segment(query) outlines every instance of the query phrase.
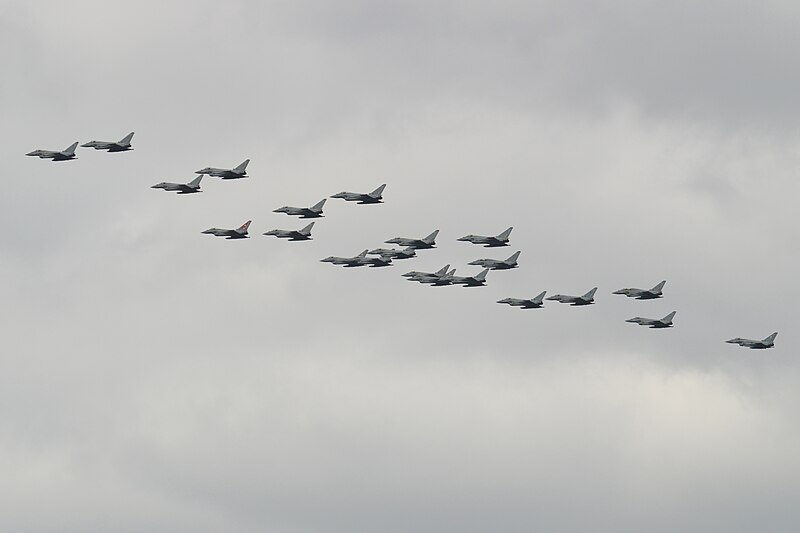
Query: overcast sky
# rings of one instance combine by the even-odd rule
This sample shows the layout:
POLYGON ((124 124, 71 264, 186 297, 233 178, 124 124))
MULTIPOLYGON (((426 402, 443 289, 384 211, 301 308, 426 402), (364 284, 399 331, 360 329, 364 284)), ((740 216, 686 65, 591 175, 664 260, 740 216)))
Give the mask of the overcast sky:
POLYGON ((0 2, 0 85, 2 162, 0 266, 0 531, 391 532, 752 532, 795 532, 800 521, 800 342, 797 336, 800 167, 800 7, 796 2, 650 1, 416 1, 0 2), (438 248, 385 269, 344 269, 318 262, 328 255, 353 255, 395 236, 421 237, 439 228, 438 248), (385 204, 365 206, 329 199, 311 242, 292 243, 260 235, 273 228, 299 229, 305 221, 271 212, 282 205, 307 206, 341 190, 369 192, 385 182, 385 204), (481 270, 466 263, 482 257, 504 258, 521 249, 519 270, 489 273, 486 288, 425 287, 400 278, 408 270, 436 270, 448 262, 463 275, 481 270), (159 181, 188 182, 202 166, 233 167, 249 157, 249 180, 203 179, 203 194, 180 196, 148 188, 159 181), (132 130, 134 151, 115 155, 79 147, 76 161, 55 163, 23 155, 37 148, 59 151, 75 141, 117 140, 132 130), (548 301, 544 309, 523 311, 494 303, 503 297, 582 293, 599 286, 594 307, 574 308, 548 301), (455 239, 469 233, 496 234, 512 225, 511 248, 487 250, 455 239), (639 302, 610 294, 621 287, 648 287, 667 279, 663 300, 639 302), (761 338, 779 330, 774 350, 752 351, 722 342, 734 336, 761 338), (230 242, 200 233, 209 227, 235 228, 251 218, 251 239, 230 242), (674 329, 651 330, 623 322, 632 316, 659 317, 677 310, 674 329))

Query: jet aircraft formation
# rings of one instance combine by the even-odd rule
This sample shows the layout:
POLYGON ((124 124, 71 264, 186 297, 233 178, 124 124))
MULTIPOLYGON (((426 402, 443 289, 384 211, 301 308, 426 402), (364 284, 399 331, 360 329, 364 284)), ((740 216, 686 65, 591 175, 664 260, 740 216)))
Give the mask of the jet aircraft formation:
MULTIPOLYGON (((393 261, 417 257, 417 250, 435 249, 439 230, 435 230, 424 238, 395 237, 384 242, 403 247, 366 249, 352 257, 329 256, 320 261, 349 268, 368 266, 372 268, 393 266, 393 261)), ((505 259, 484 258, 471 261, 469 265, 483 267, 482 271, 474 275, 458 276, 449 264, 434 272, 409 271, 402 275, 408 280, 436 287, 458 285, 465 287, 486 287, 488 272, 516 269, 521 252, 517 251, 505 259)), ((201 192, 201 181, 205 175, 227 180, 247 178, 248 158, 233 168, 206 167, 195 172, 199 176, 186 183, 161 182, 150 187, 183 195, 201 192)), ((558 294, 545 298, 546 290, 531 298, 510 297, 501 299, 497 303, 525 309, 541 309, 546 301, 554 301, 572 306, 593 306, 597 286, 580 296, 558 294)), ((493 236, 469 234, 456 240, 490 248, 509 246, 512 226, 493 236)), ((387 184, 382 184, 370 193, 340 192, 330 197, 360 204, 383 204, 383 193, 387 184)), ((91 141, 79 146, 112 153, 132 151, 131 141, 135 133, 131 132, 118 141, 91 141)), ((624 288, 612 293, 637 300, 656 300, 662 298, 666 281, 662 281, 649 289, 624 288)), ((323 210, 327 197, 309 207, 297 207, 283 206, 272 211, 306 219, 324 217, 323 210)), ((311 232, 315 221, 299 229, 273 229, 262 234, 292 241, 312 241, 311 232)), ((79 143, 75 142, 62 151, 34 150, 25 155, 55 161, 65 161, 77 159, 75 151, 79 143)), ((624 321, 653 329, 672 329, 676 310, 661 318, 645 318, 637 316, 624 321)), ((248 239, 251 220, 234 229, 209 228, 201 233, 233 240, 248 239)), ((752 349, 766 349, 774 347, 777 331, 761 341, 737 337, 724 342, 752 349)))

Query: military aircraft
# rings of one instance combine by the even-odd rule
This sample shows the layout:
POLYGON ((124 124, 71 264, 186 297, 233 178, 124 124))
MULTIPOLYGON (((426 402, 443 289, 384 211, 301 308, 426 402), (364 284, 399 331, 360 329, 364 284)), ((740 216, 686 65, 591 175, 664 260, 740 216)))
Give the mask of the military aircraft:
POLYGON ((778 333, 776 332, 762 340, 756 340, 741 338, 736 338, 725 341, 727 343, 738 344, 738 345, 752 349, 766 349, 774 347, 774 341, 778 333))
POLYGON ((322 212, 326 199, 322 199, 320 202, 310 207, 301 208, 285 206, 274 210, 273 212, 280 213, 284 213, 291 215, 299 216, 302 218, 318 218, 323 217, 322 212))
POLYGON ((407 278, 411 281, 420 281, 421 279, 438 278, 447 274, 450 265, 448 264, 444 266, 444 267, 433 273, 417 271, 412 271, 402 274, 402 276, 407 278))
POLYGON ((519 307, 522 309, 531 309, 543 307, 543 299, 546 292, 545 290, 533 298, 529 299, 507 298, 497 301, 497 303, 506 304, 513 306, 519 307))
POLYGON ((559 294, 546 298, 546 300, 553 300, 562 303, 570 304, 574 306, 579 306, 590 305, 594 303, 594 295, 597 289, 597 286, 582 296, 572 296, 559 294))
POLYGON ((236 179, 248 177, 246 173, 246 168, 250 161, 249 158, 235 168, 231 169, 224 169, 211 167, 207 167, 195 172, 196 174, 209 175, 215 177, 219 177, 223 179, 236 179))
POLYGON ((677 312, 673 312, 660 319, 647 319, 649 318, 636 317, 626 320, 626 322, 639 324, 639 325, 657 329, 674 327, 673 326, 672 320, 677 312))
POLYGON ((440 230, 436 230, 427 236, 421 239, 407 238, 398 237, 385 241, 386 243, 395 244, 406 247, 417 249, 426 249, 435 248, 435 240, 440 230))
POLYGON ((331 198, 340 198, 349 201, 354 201, 360 204, 369 204, 382 203, 382 193, 387 184, 383 184, 370 193, 363 193, 341 192, 331 196, 331 198))
POLYGON ((221 237, 225 237, 228 239, 242 239, 248 237, 248 229, 252 221, 248 221, 236 229, 227 229, 211 228, 202 232, 204 234, 209 234, 221 237))
POLYGON ((120 140, 116 142, 104 141, 98 141, 94 140, 85 144, 81 145, 81 147, 95 148, 97 150, 106 150, 109 152, 117 152, 133 150, 131 142, 134 132, 131 132, 120 140))
POLYGON ((315 223, 316 222, 312 222, 300 230, 285 230, 275 229, 264 233, 264 235, 271 236, 275 236, 279 238, 286 238, 292 241, 311 240, 311 230, 315 223))
POLYGON ((78 145, 77 141, 62 151, 51 151, 38 149, 26 154, 28 156, 36 156, 43 159, 51 159, 54 161, 63 161, 76 159, 75 150, 78 145))
POLYGON ((202 192, 200 189, 200 183, 203 177, 202 175, 197 177, 193 180, 185 184, 162 182, 150 187, 156 189, 162 189, 168 191, 174 191, 180 194, 188 194, 202 192))
POLYGON ((387 257, 393 259, 406 259, 415 257, 416 253, 414 248, 394 249, 379 248, 371 250, 368 254, 379 255, 383 257, 387 257))
POLYGON ((366 265, 360 261, 365 258, 369 250, 365 250, 356 256, 347 258, 349 257, 330 256, 319 261, 324 262, 328 262, 337 265, 342 265, 346 267, 357 267, 366 265))
POLYGON ((641 300, 645 300, 662 298, 662 290, 665 285, 666 281, 662 281, 649 290, 633 288, 625 288, 613 292, 613 294, 618 294, 641 300))
POLYGON ((492 237, 488 236, 475 235, 471 234, 457 239, 459 241, 463 241, 470 242, 474 244, 478 244, 485 245, 485 247, 500 247, 509 245, 509 236, 514 227, 510 227, 498 235, 492 237))
POLYGON ((468 287, 485 286, 486 276, 490 269, 487 268, 478 274, 473 276, 458 276, 447 274, 452 284, 457 285, 459 284, 468 287))
POLYGON ((433 286, 448 286, 454 284, 456 269, 452 269, 441 276, 435 278, 431 278, 416 280, 423 284, 427 284, 433 286))
POLYGON ((481 266, 485 268, 489 268, 491 270, 500 270, 518 268, 517 260, 521 252, 518 251, 505 260, 485 259, 481 259, 470 262, 469 265, 481 266))
POLYGON ((380 267, 393 266, 392 262, 392 258, 384 256, 374 256, 372 257, 364 257, 360 260, 362 265, 368 265, 371 267, 380 267))

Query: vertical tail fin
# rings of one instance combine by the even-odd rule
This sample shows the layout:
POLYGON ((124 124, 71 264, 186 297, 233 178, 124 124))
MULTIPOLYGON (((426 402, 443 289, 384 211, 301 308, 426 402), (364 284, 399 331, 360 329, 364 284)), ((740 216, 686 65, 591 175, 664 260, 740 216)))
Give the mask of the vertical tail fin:
POLYGON ((322 199, 321 201, 309 208, 311 211, 315 211, 317 212, 322 211, 324 205, 326 201, 326 199, 322 199))
POLYGON ((521 253, 520 251, 517 251, 504 261, 507 263, 511 264, 516 263, 521 253))
POLYGON ((597 287, 593 288, 580 298, 588 300, 593 299, 595 292, 596 294, 597 287))
POLYGON ((676 313, 677 312, 673 311, 661 319, 660 321, 666 323, 671 323, 676 313))
POLYGON ((475 276, 475 280, 479 281, 480 282, 484 281, 486 278, 486 276, 490 269, 486 268, 482 272, 475 276))
POLYGON ((376 197, 377 197, 381 196, 387 184, 383 184, 369 194, 369 196, 376 197))
POLYGON ((233 172, 241 174, 245 174, 246 168, 250 161, 251 160, 247 159, 246 160, 232 170, 233 172))
POLYGON ((508 239, 514 227, 510 227, 495 237, 499 240, 504 241, 508 239))
POLYGON ((533 298, 533 301, 538 303, 542 303, 544 297, 546 293, 546 291, 542 291, 542 292, 533 298))
POLYGON ((191 187, 199 187, 202 179, 204 175, 200 175, 188 183, 187 185, 191 187))
POLYGON ((123 138, 116 143, 116 144, 124 146, 126 146, 130 145, 131 140, 134 135, 134 132, 131 132, 123 138))
POLYGON ((664 287, 666 283, 666 281, 662 281, 656 285, 647 292, 657 293, 660 293, 664 287))
POLYGON ((763 342, 766 343, 771 343, 774 341, 778 334, 777 332, 776 332, 765 338, 763 342))
POLYGON ((309 235, 315 223, 316 222, 311 222, 305 227, 299 230, 299 233, 306 235, 309 235))
POLYGON ((70 155, 74 154, 75 150, 79 143, 75 142, 64 150, 63 153, 66 155, 70 155))
POLYGON ((429 244, 433 244, 439 232, 438 228, 437 230, 436 230, 426 237, 422 239, 425 242, 429 244))
POLYGON ((363 251, 356 257, 362 258, 366 257, 367 253, 368 253, 368 249, 363 251))
POLYGON ((246 222, 236 230, 238 233, 243 234, 247 233, 249 227, 252 221, 250 219, 246 222))
POLYGON ((442 268, 435 272, 435 274, 441 276, 446 275, 448 270, 450 266, 450 264, 447 264, 442 268))

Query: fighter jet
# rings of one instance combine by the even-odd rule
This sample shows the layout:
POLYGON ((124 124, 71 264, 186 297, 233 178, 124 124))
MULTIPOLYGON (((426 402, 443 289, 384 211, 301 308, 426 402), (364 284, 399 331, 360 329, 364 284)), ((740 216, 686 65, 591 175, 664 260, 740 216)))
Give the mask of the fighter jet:
POLYGON ((301 208, 295 207, 284 206, 274 210, 273 212, 280 213, 284 213, 291 215, 299 216, 302 218, 318 218, 323 217, 322 210, 327 199, 322 199, 320 202, 310 207, 301 208))
POLYGON ((481 259, 470 262, 469 265, 475 265, 490 269, 491 270, 500 270, 518 268, 517 260, 521 252, 518 251, 505 260, 485 259, 481 259))
POLYGON ((562 303, 570 304, 574 306, 579 306, 590 305, 594 303, 594 295, 597 289, 597 286, 582 296, 572 296, 559 294, 546 298, 546 300, 553 300, 562 303))
POLYGON ((450 265, 448 264, 444 266, 444 267, 437 271, 432 273, 426 272, 416 271, 412 271, 402 274, 402 276, 407 278, 411 281, 420 281, 421 279, 436 278, 446 275, 450 265))
POLYGON ((375 256, 373 257, 365 257, 360 260, 362 265, 368 265, 371 267, 380 267, 393 266, 391 257, 379 256, 375 256))
POLYGON ((417 249, 426 249, 435 248, 435 240, 440 230, 436 230, 427 236, 421 239, 407 238, 398 237, 385 241, 386 243, 395 244, 406 247, 417 249))
POLYGON ((246 173, 246 168, 250 160, 248 159, 233 169, 224 169, 211 167, 207 167, 195 172, 195 173, 203 175, 208 175, 225 179, 236 179, 248 177, 246 173))
POLYGON ((360 204, 369 204, 382 203, 382 193, 386 186, 386 184, 382 184, 382 185, 370 193, 363 193, 341 192, 331 196, 331 198, 340 198, 349 201, 354 201, 360 204))
POLYGON ((51 159, 54 161, 63 161, 76 159, 75 150, 78 145, 77 141, 62 151, 51 151, 38 149, 26 154, 28 156, 36 156, 43 159, 51 159))
POLYGON ((668 328, 673 327, 672 320, 677 312, 673 312, 660 319, 651 319, 639 317, 635 317, 627 320, 625 322, 634 323, 656 329, 668 328))
POLYGON ((776 332, 762 340, 756 340, 741 338, 735 338, 724 342, 735 344, 752 349, 765 349, 774 347, 774 341, 778 333, 776 332))
POLYGON ((457 276, 448 274, 448 278, 450 279, 451 283, 455 285, 459 284, 465 287, 485 286, 485 282, 486 276, 490 269, 486 268, 480 273, 474 276, 457 276))
POLYGON ((662 281, 652 288, 648 290, 633 288, 624 288, 613 292, 613 294, 618 294, 641 300, 645 300, 662 298, 662 290, 666 282, 667 281, 662 281))
POLYGON ((342 265, 345 267, 354 267, 365 266, 365 263, 362 263, 362 259, 366 258, 368 251, 369 250, 365 250, 356 256, 347 258, 348 257, 330 256, 319 261, 324 262, 328 262, 337 265, 342 265))
POLYGON ((454 284, 456 269, 453 269, 441 276, 434 278, 425 279, 417 280, 423 284, 427 284, 433 286, 448 286, 454 284))
POLYGON ((185 184, 162 182, 150 187, 156 189, 162 189, 168 191, 174 191, 180 194, 188 194, 202 192, 200 189, 200 183, 203 177, 202 175, 185 184))
POLYGON ((459 241, 463 241, 470 242, 474 244, 481 244, 486 246, 484 247, 500 247, 509 245, 509 236, 514 227, 510 227, 498 235, 492 237, 488 236, 475 235, 471 234, 457 239, 459 241))
POLYGON ((227 229, 211 228, 202 232, 204 234, 209 234, 230 239, 242 239, 248 237, 248 229, 252 221, 248 221, 236 229, 227 229))
POLYGON ((383 257, 387 257, 393 259, 406 259, 415 257, 416 253, 414 248, 394 249, 378 248, 370 251, 367 253, 374 255, 379 255, 383 257))
POLYGON ((275 236, 279 238, 286 238, 292 241, 311 240, 311 230, 315 223, 316 222, 312 222, 300 230, 285 230, 275 229, 264 233, 264 235, 271 236, 275 236))
POLYGON ((81 145, 81 147, 95 148, 97 150, 106 150, 109 152, 117 152, 133 150, 131 142, 134 132, 131 132, 120 140, 116 142, 104 141, 98 141, 94 140, 85 144, 81 145))
POLYGON ((498 301, 496 303, 506 304, 513 306, 519 307, 522 309, 534 309, 543 307, 543 299, 546 292, 545 290, 538 295, 531 299, 506 298, 498 301))

